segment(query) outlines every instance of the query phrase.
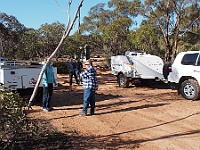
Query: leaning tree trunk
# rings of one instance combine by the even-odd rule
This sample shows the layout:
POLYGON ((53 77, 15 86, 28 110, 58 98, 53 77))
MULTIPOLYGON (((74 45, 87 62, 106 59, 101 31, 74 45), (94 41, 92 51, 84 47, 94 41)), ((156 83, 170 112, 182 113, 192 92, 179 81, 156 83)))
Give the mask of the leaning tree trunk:
POLYGON ((63 35, 57 47, 47 60, 42 69, 40 73, 36 84, 33 92, 29 101, 28 108, 28 109, 31 108, 31 105, 34 98, 37 92, 37 90, 38 88, 42 77, 45 69, 46 69, 47 65, 57 52, 59 49, 64 40, 69 34, 72 29, 73 26, 76 20, 81 7, 82 7, 82 4, 84 0, 80 0, 80 4, 78 6, 77 10, 76 10, 74 18, 70 25, 68 26, 67 27, 63 34, 63 35))

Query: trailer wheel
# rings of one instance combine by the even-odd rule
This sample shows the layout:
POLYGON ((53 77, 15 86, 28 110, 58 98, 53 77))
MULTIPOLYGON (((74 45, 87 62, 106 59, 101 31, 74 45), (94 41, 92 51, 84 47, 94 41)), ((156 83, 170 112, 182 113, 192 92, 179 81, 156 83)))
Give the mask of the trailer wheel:
POLYGON ((120 74, 119 76, 118 74, 118 82, 119 86, 125 88, 129 87, 129 78, 124 76, 124 74, 120 74))
POLYGON ((187 79, 189 80, 185 80, 181 85, 179 91, 184 98, 188 100, 195 100, 199 99, 200 95, 200 87, 197 81, 193 79, 187 79))

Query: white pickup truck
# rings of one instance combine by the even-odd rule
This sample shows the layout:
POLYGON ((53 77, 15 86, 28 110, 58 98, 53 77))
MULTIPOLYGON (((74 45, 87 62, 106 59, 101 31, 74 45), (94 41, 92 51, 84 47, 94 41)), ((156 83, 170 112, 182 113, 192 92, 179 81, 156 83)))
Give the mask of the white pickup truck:
POLYGON ((177 90, 185 99, 192 100, 196 100, 200 98, 200 51, 190 51, 186 52, 182 52, 178 54, 173 63, 169 69, 169 74, 167 80, 172 89, 177 90))
MULTIPOLYGON (((2 57, 0 57, 0 84, 4 86, 6 89, 14 91, 19 91, 19 93, 26 94, 31 94, 34 88, 40 73, 42 68, 42 63, 38 62, 24 61, 7 61, 2 57)), ((40 84, 38 90, 36 98, 40 98, 41 100, 42 92, 42 84, 40 84)), ((54 71, 54 73, 57 81, 57 69, 55 66, 54 71)))

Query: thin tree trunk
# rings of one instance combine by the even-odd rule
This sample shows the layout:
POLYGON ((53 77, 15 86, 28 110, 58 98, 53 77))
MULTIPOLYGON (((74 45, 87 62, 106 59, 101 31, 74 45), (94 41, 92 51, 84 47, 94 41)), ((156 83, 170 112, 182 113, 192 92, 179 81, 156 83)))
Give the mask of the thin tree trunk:
POLYGON ((175 43, 174 52, 174 56, 173 57, 175 58, 177 54, 178 45, 179 41, 179 35, 180 21, 180 15, 178 15, 177 18, 177 25, 176 34, 175 43))
POLYGON ((166 34, 165 32, 166 36, 166 55, 165 60, 166 62, 170 62, 171 60, 172 50, 170 45, 169 36, 169 12, 168 7, 169 3, 167 6, 167 11, 166 18, 167 22, 166 27, 166 34))

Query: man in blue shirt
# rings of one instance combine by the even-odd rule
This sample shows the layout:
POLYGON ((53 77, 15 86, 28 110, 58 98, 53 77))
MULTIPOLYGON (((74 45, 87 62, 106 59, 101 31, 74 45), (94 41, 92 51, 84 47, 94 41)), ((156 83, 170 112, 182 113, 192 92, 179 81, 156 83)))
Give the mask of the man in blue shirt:
POLYGON ((90 115, 94 115, 95 107, 95 92, 98 88, 97 76, 96 71, 92 65, 91 66, 91 61, 87 60, 85 63, 86 68, 81 74, 81 76, 83 80, 83 87, 84 91, 83 102, 83 107, 81 115, 86 116, 87 114, 87 110, 90 104, 91 109, 90 110, 90 115))
POLYGON ((48 61, 50 62, 48 63, 43 75, 42 82, 43 80, 42 84, 43 82, 43 97, 42 106, 44 111, 46 112, 50 111, 51 107, 50 108, 50 103, 53 93, 53 84, 57 85, 57 83, 54 76, 53 68, 52 63, 53 65, 52 61, 48 61))

